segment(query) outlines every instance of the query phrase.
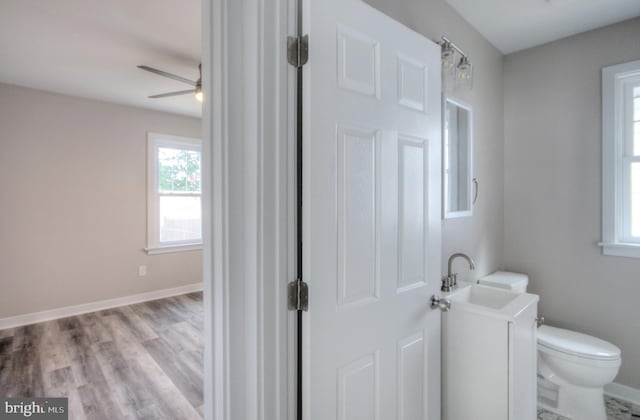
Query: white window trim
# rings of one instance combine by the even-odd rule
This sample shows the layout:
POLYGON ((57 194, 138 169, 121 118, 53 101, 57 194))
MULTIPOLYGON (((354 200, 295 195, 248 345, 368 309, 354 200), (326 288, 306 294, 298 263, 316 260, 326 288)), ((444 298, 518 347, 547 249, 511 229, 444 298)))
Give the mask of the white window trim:
POLYGON ((168 147, 178 147, 187 150, 197 151, 202 153, 202 144, 201 139, 150 132, 147 133, 147 154, 148 158, 147 167, 147 248, 144 250, 150 255, 199 250, 202 249, 202 238, 198 241, 181 241, 171 242, 170 244, 162 245, 158 237, 159 233, 159 212, 158 175, 157 170, 158 149, 163 146, 168 147))
POLYGON ((640 241, 629 236, 630 229, 629 196, 624 192, 628 190, 628 168, 631 161, 640 161, 637 157, 633 158, 629 157, 632 153, 624 147, 630 147, 629 130, 625 128, 625 122, 629 120, 624 111, 630 112, 629 106, 625 106, 625 101, 629 100, 628 93, 628 85, 640 82, 640 60, 603 68, 602 75, 602 155, 603 162, 602 183, 602 242, 598 243, 602 247, 604 255, 640 258, 640 241))

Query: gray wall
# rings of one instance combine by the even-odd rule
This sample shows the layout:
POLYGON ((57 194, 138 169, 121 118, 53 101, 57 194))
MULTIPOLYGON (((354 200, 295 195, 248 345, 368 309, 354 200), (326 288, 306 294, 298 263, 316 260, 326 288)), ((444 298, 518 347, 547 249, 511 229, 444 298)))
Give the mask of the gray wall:
POLYGON ((435 41, 446 35, 469 54, 474 65, 474 85, 472 90, 446 88, 448 94, 473 106, 474 142, 474 175, 480 183, 479 199, 474 209, 474 217, 450 219, 443 221, 442 254, 442 267, 445 274, 447 258, 454 252, 465 252, 474 257, 477 263, 476 272, 470 273, 463 260, 458 260, 453 269, 458 271, 462 280, 477 277, 491 272, 499 268, 503 250, 503 97, 502 54, 487 41, 461 17, 444 0, 366 0, 370 4, 416 31, 435 41))
POLYGON ((149 256, 142 250, 146 245, 146 133, 150 131, 195 137, 201 137, 201 121, 197 119, 0 84, 0 318, 200 282, 202 277, 201 251, 149 256), (148 276, 138 277, 138 265, 148 265, 148 276))
POLYGON ((540 310, 550 324, 588 333, 612 342, 621 347, 623 364, 617 382, 640 389, 640 260, 602 255, 597 243, 601 238, 601 67, 640 59, 640 18, 568 38, 507 56, 504 69, 505 83, 505 219, 504 260, 506 268, 530 274, 532 292, 541 295, 540 310))

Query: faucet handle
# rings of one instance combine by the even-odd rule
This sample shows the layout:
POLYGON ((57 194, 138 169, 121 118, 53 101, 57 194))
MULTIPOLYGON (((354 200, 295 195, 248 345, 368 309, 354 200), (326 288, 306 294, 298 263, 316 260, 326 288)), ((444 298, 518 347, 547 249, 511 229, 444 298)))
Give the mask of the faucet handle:
POLYGON ((451 289, 452 285, 452 281, 450 276, 446 276, 442 278, 441 283, 441 291, 445 292, 449 292, 451 289))
POLYGON ((442 278, 441 291, 446 292, 450 292, 452 288, 453 288, 457 287, 457 273, 456 273, 449 275, 442 278))

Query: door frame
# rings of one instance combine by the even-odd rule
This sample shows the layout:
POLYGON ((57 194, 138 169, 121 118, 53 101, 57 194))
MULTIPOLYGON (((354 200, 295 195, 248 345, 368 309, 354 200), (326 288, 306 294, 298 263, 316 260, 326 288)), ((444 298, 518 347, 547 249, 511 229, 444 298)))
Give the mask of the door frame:
POLYGON ((205 320, 204 383, 205 420, 278 420, 295 418, 295 367, 296 359, 295 313, 287 310, 287 283, 296 279, 295 180, 295 70, 286 63, 286 36, 295 34, 296 0, 202 0, 202 54, 204 103, 203 108, 203 272, 205 320))

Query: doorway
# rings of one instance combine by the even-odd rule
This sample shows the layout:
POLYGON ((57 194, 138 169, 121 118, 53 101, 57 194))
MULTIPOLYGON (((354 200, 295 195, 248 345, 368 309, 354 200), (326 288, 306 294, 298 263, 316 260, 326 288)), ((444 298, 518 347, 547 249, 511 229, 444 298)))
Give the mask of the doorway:
POLYGON ((3 207, 0 270, 0 398, 67 397, 71 418, 200 418, 204 412, 204 314, 201 224, 199 211, 201 172, 208 164, 194 148, 186 148, 184 139, 202 139, 201 103, 195 97, 201 59, 201 3, 189 1, 177 10, 173 2, 112 2, 61 0, 53 2, 5 2, 0 6, 2 62, 0 66, 0 157, 2 176, 3 207), (151 133, 174 142, 151 160, 151 133), (141 64, 179 76, 192 84, 141 69, 141 64), (147 215, 155 204, 160 214, 155 224, 147 215), (148 98, 153 95, 188 90, 185 95, 148 98), (162 175, 155 191, 148 172, 162 175), (150 243, 147 233, 158 228, 157 243, 150 243), (157 204, 150 199, 151 191, 159 194, 157 204))

